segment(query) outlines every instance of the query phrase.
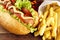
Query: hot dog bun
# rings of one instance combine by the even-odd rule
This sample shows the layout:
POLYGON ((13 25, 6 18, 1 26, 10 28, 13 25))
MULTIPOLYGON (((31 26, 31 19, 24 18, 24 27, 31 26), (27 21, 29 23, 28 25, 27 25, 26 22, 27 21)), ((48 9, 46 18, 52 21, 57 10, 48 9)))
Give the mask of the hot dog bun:
MULTIPOLYGON (((26 26, 25 26, 17 21, 16 19, 12 18, 8 12, 1 12, 0 10, 0 25, 3 25, 1 26, 10 32, 13 33, 17 35, 25 35, 31 32, 30 31, 26 26)), ((36 16, 35 21, 33 22, 35 22, 33 26, 35 27, 38 23, 38 14, 34 9, 35 12, 33 16, 36 16)))
POLYGON ((12 18, 9 14, 10 13, 5 12, 1 12, 0 10, 0 23, 2 26, 4 28, 10 32, 18 35, 25 35, 31 32, 30 31, 29 29, 26 28, 28 27, 26 27, 20 23, 16 20, 12 18))

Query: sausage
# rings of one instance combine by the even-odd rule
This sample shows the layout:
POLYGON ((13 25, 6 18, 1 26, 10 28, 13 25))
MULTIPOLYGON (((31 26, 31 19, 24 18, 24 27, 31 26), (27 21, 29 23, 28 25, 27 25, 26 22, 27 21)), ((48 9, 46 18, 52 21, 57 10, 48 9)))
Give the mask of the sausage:
POLYGON ((22 8, 22 12, 26 13, 25 14, 25 16, 32 16, 30 11, 28 9, 24 8, 22 8))

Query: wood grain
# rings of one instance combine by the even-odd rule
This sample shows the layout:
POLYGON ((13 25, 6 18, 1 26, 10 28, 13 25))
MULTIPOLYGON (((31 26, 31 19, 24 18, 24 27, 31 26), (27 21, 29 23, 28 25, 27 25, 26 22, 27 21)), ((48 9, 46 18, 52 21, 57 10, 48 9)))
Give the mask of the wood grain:
POLYGON ((35 37, 31 34, 24 36, 20 35, 20 36, 12 34, 0 34, 0 40, 41 40, 41 37, 40 36, 36 37, 35 37))

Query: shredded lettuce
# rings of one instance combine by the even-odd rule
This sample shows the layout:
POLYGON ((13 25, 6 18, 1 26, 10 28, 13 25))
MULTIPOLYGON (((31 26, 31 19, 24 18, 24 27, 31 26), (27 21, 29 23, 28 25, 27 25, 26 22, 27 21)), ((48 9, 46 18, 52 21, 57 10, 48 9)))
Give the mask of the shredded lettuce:
POLYGON ((7 10, 5 9, 4 8, 1 4, 0 7, 0 11, 5 12, 7 12, 11 14, 12 13, 7 10))
POLYGON ((19 9, 21 10, 21 8, 24 8, 22 7, 29 9, 32 7, 32 6, 29 0, 16 0, 15 6, 19 9))
POLYGON ((29 30, 30 28, 30 32, 33 33, 34 31, 38 31, 36 30, 38 29, 31 26, 30 25, 29 23, 27 26, 29 30))
POLYGON ((4 6, 0 5, 0 11, 5 12, 7 11, 2 7, 4 6))
POLYGON ((0 10, 3 10, 3 6, 0 5, 0 10))

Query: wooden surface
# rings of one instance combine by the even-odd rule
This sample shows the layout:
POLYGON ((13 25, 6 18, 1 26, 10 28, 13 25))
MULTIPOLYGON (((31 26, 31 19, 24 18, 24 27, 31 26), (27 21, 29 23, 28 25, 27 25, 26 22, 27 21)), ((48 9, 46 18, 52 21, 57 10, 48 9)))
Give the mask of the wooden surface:
POLYGON ((25 36, 21 36, 20 34, 20 36, 12 34, 0 34, 0 40, 41 40, 41 37, 40 36, 36 37, 35 37, 31 34, 25 36))

